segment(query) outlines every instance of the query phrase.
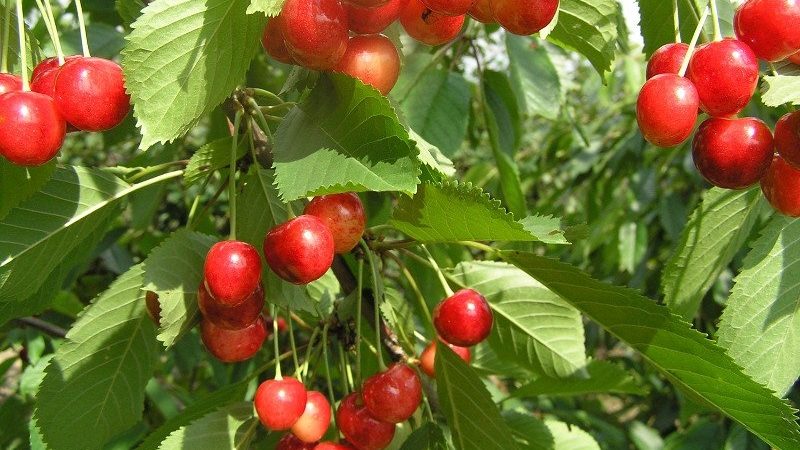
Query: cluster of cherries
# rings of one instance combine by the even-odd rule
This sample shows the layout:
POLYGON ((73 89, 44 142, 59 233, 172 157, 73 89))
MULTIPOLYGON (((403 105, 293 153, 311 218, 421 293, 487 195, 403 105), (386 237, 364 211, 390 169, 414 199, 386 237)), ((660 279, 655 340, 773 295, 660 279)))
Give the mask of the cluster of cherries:
POLYGON ((400 59, 396 46, 385 36, 380 34, 392 23, 399 20, 407 34, 416 40, 428 45, 441 45, 455 39, 463 27, 468 15, 483 23, 497 22, 510 32, 521 35, 528 35, 538 32, 550 23, 558 10, 559 0, 286 0, 280 14, 270 20, 263 34, 262 44, 271 57, 284 63, 295 64, 316 70, 342 72, 371 85, 385 95, 393 88, 399 76, 400 59))
POLYGON ((755 92, 759 76, 759 59, 770 62, 788 59, 800 65, 800 2, 780 0, 748 0, 737 9, 734 19, 736 38, 726 38, 699 46, 692 55, 688 55, 689 46, 681 43, 667 44, 653 54, 647 66, 647 81, 640 92, 637 103, 637 120, 644 137, 656 146, 669 147, 679 145, 691 136, 700 111, 707 113, 710 117, 702 122, 694 137, 692 147, 694 163, 703 177, 715 186, 730 189, 744 189, 760 181, 763 193, 776 210, 789 216, 800 216, 800 113, 786 114, 777 124, 774 137, 769 127, 760 119, 751 117, 740 118, 736 117, 748 104, 755 92), (685 58, 689 58, 684 77, 681 71, 685 58))
POLYGON ((123 121, 130 109, 130 99, 125 90, 122 69, 117 63, 102 58, 78 56, 69 56, 63 62, 54 57, 43 60, 34 68, 30 82, 30 90, 24 89, 22 80, 19 76, 8 73, 0 73, 0 154, 12 163, 22 166, 38 166, 46 163, 56 156, 62 145, 67 131, 71 129, 86 131, 104 131, 115 127, 123 121))

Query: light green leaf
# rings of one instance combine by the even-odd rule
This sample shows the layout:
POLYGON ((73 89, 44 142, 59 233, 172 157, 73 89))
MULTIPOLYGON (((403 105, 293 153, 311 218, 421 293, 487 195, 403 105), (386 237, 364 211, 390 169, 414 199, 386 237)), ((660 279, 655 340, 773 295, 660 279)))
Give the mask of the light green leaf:
POLYGON ((194 450, 207 450, 240 449, 249 448, 248 444, 253 436, 253 428, 259 426, 259 421, 253 417, 253 402, 240 402, 211 413, 196 421, 175 431, 166 438, 159 447, 160 450, 181 450, 190 448, 194 450))
POLYGON ((538 378, 532 382, 525 385, 513 392, 514 397, 532 397, 540 395, 557 396, 573 396, 600 393, 610 393, 644 395, 647 391, 632 373, 626 371, 613 363, 599 360, 593 360, 586 367, 587 376, 575 376, 561 379, 544 376, 538 378))
POLYGON ((546 420, 545 424, 550 431, 554 441, 553 450, 600 450, 600 446, 597 442, 590 434, 574 425, 570 425, 556 420, 546 420))
POLYGON ((627 288, 612 286, 593 279, 583 272, 569 265, 528 253, 502 252, 500 257, 524 270, 581 311, 617 338, 637 351, 673 383, 679 389, 697 401, 712 407, 740 423, 770 444, 783 450, 800 448, 800 430, 796 421, 795 410, 788 404, 773 396, 771 392, 748 377, 741 370, 721 348, 664 307, 627 288))
POLYGON ((800 105, 800 74, 790 76, 786 75, 767 75, 763 77, 765 84, 765 90, 761 98, 764 104, 771 107, 777 107, 786 104, 800 105))
POLYGON ((393 191, 414 194, 418 182, 419 168, 415 148, 388 101, 376 90, 352 78, 339 74, 327 74, 321 76, 317 85, 306 100, 287 114, 277 131, 274 152, 274 164, 277 188, 284 200, 289 201, 308 196, 348 191, 393 191))
POLYGON ((587 58, 604 79, 610 70, 615 54, 615 48, 617 37, 617 23, 619 11, 615 0, 561 0, 558 21, 548 39, 564 47, 576 50, 587 58))
POLYGON ((428 167, 446 176, 451 177, 456 173, 455 165, 449 158, 444 155, 440 149, 428 142, 412 129, 408 130, 411 141, 415 143, 419 153, 419 160, 428 167))
POLYGON ((562 97, 561 79, 545 47, 540 42, 507 33, 505 42, 510 64, 509 68, 511 84, 518 99, 528 115, 538 115, 551 120, 558 119, 562 97))
POLYGON ((285 0, 252 0, 246 11, 248 15, 249 14, 253 14, 259 12, 264 13, 266 16, 271 17, 277 16, 281 11, 283 4, 285 0))
POLYGON ((800 263, 800 221, 781 216, 775 216, 765 229, 761 237, 754 243, 753 248, 744 261, 744 267, 736 279, 736 283, 726 305, 718 330, 718 342, 738 364, 744 368, 745 373, 781 395, 785 395, 800 376, 800 354, 797 350, 800 345, 800 263))
POLYGON ((127 37, 127 44, 122 54, 122 63, 126 79, 126 86, 130 94, 142 136, 141 148, 146 149, 159 142, 165 143, 183 135, 195 125, 199 119, 221 103, 243 79, 251 61, 261 47, 260 39, 265 23, 264 15, 245 15, 250 0, 158 0, 149 4, 132 26, 133 30, 127 37))
POLYGON ((535 417, 528 412, 524 413, 513 411, 504 411, 502 415, 512 432, 515 438, 524 449, 529 450, 552 450, 554 445, 553 437, 550 431, 547 427, 544 422, 535 417))
MULTIPOLYGON (((232 143, 232 138, 223 138, 208 143, 199 148, 191 157, 185 170, 183 179, 184 185, 190 186, 200 181, 211 172, 229 166, 232 143)), ((237 159, 242 157, 248 151, 249 147, 247 139, 240 139, 237 151, 237 159)))
POLYGON ((99 448, 109 439, 131 427, 139 421, 143 410, 145 386, 153 373, 159 352, 154 326, 145 312, 144 292, 142 288, 144 271, 141 266, 135 266, 113 283, 110 288, 86 308, 67 335, 67 341, 58 348, 53 359, 45 370, 45 376, 40 386, 35 416, 45 442, 53 449, 78 449, 99 448))
POLYGON ((0 220, 2 220, 10 210, 28 198, 44 186, 47 181, 49 181, 55 169, 55 160, 42 166, 33 168, 26 168, 12 164, 3 158, 0 158, 0 220))
POLYGON ((408 437, 400 448, 400 450, 447 450, 448 448, 443 432, 440 427, 433 422, 426 422, 408 437))

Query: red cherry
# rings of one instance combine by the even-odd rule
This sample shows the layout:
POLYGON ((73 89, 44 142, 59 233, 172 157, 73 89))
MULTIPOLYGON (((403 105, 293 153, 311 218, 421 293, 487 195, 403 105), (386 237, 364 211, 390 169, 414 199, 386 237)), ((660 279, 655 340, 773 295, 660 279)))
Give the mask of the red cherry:
POLYGON ((280 439, 275 448, 275 450, 312 450, 316 448, 315 443, 311 443, 311 444, 303 442, 291 433, 287 433, 280 439))
POLYGON ((156 326, 160 326, 161 308, 160 309, 159 296, 154 292, 150 291, 146 291, 145 299, 146 305, 146 310, 148 315, 156 326))
POLYGON ((283 31, 285 44, 296 63, 309 68, 319 70, 328 70, 335 66, 346 50, 348 39, 348 25, 346 13, 339 0, 286 0, 281 13, 284 23, 283 31))
POLYGON ((22 91, 22 81, 20 77, 16 75, 8 73, 0 73, 0 95, 8 92, 22 91))
POLYGON ((307 398, 304 411, 300 417, 291 427, 292 432, 299 440, 309 443, 314 443, 320 440, 326 433, 330 424, 331 416, 331 405, 325 396, 321 393, 317 391, 308 391, 307 398))
POLYGON ((493 0, 492 5, 494 18, 500 25, 513 34, 522 35, 530 35, 538 32, 550 24, 559 8, 559 0, 493 0))
POLYGON ((465 16, 447 16, 432 11, 428 8, 419 0, 408 0, 408 4, 402 11, 400 15, 400 21, 407 34, 417 41, 433 46, 440 45, 451 41, 457 37, 465 22, 465 16))
POLYGON ((57 108, 53 99, 48 96, 34 92, 16 91, 0 95, 0 154, 14 164, 25 166, 36 166, 44 164, 56 156, 63 142, 66 131, 66 123, 57 108))
POLYGON ((221 303, 212 297, 206 288, 205 283, 201 282, 198 291, 198 305, 205 319, 213 323, 218 327, 232 330, 236 330, 244 328, 253 323, 259 317, 264 305, 264 291, 260 284, 254 292, 238 305, 230 306, 221 303))
POLYGON ((405 6, 408 0, 390 0, 385 4, 380 6, 370 7, 365 7, 350 3, 344 1, 343 5, 346 11, 350 30, 359 34, 373 34, 380 33, 392 23, 399 18, 400 13, 405 6))
POLYGON ((493 322, 492 310, 484 297, 476 291, 471 289, 462 289, 442 301, 435 309, 433 313, 433 321, 438 333, 444 341, 458 346, 467 347, 475 345, 486 339, 490 334, 493 322))
POLYGON ((204 267, 204 276, 208 291, 221 305, 233 306, 243 303, 260 286, 262 267, 261 260, 256 248, 247 243, 239 241, 223 241, 215 244, 207 254, 204 267))
POLYGON ((487 24, 496 22, 494 16, 492 9, 492 0, 476 0, 475 2, 469 10, 468 13, 472 18, 480 22, 487 24))
POLYGON ((273 228, 267 235, 264 242, 264 252, 268 265, 277 275, 285 280, 295 284, 307 284, 323 276, 332 265, 334 254, 334 240, 330 230, 321 220, 314 216, 302 215, 273 228))
POLYGON ((122 122, 130 110, 130 98, 125 90, 123 69, 115 62, 101 58, 81 57, 66 61, 59 71, 55 83, 55 100, 59 110, 67 122, 84 131, 102 131, 112 129, 122 122))
POLYGON ((389 423, 399 423, 409 419, 420 405, 422 398, 422 386, 417 372, 404 363, 395 363, 384 372, 376 374, 366 380, 363 385, 363 399, 365 406, 373 417, 381 421, 389 423))
MULTIPOLYGON (((54 57, 50 57, 43 60, 35 67, 32 73, 30 87, 32 91, 47 95, 51 97, 55 98, 55 83, 61 67, 58 58, 54 57)), ((82 57, 78 55, 65 57, 65 62, 71 60, 82 57)))
POLYGON ((431 10, 438 13, 449 16, 458 16, 466 14, 473 4, 475 0, 422 0, 423 3, 431 10))
POLYGON ((769 167, 774 152, 773 137, 771 131, 761 120, 754 118, 728 119, 721 118, 709 118, 701 124, 693 142, 693 158, 698 171, 713 185, 729 189, 742 189, 758 182, 769 167))
POLYGON ((645 139, 658 147, 673 147, 683 142, 692 134, 698 115, 699 97, 693 84, 687 79, 675 74, 660 74, 646 81, 639 94, 636 111, 638 125, 645 139))
POLYGON ((304 209, 304 213, 319 218, 330 230, 334 239, 336 253, 346 253, 352 250, 358 243, 364 232, 366 220, 363 205, 358 195, 354 193, 344 193, 319 196, 315 197, 304 209))
POLYGON ((649 61, 647 67, 647 80, 656 75, 667 73, 674 74, 678 74, 688 51, 688 45, 684 43, 670 43, 661 47, 654 52, 649 61))
POLYGON ((785 115, 776 123, 774 136, 775 146, 777 151, 785 161, 794 166, 800 169, 800 111, 796 111, 785 115))
POLYGON ((800 52, 798 52, 793 55, 788 57, 788 60, 794 64, 800 65, 800 52))
MULTIPOLYGON (((436 345, 435 341, 429 344, 424 350, 420 356, 420 368, 430 377, 435 379, 435 367, 436 345)), ((466 363, 469 364, 471 360, 471 353, 469 348, 461 347, 446 343, 445 344, 452 350, 466 363)))
POLYGON ((218 359, 224 362, 237 362, 247 360, 256 354, 264 341, 270 334, 266 327, 263 318, 259 317, 254 323, 241 330, 229 330, 218 327, 211 322, 205 319, 201 321, 201 336, 204 343, 209 352, 218 359))
POLYGON ((342 400, 336 412, 336 422, 342 435, 359 450, 380 450, 385 448, 393 441, 396 425, 380 421, 372 417, 364 405, 360 392, 353 392, 342 400))
POLYGON ((306 408, 307 396, 306 390, 303 384, 294 378, 283 378, 264 381, 257 389, 254 399, 255 408, 260 420, 265 427, 272 431, 287 430, 300 418, 306 408))
POLYGON ((389 0, 343 0, 343 3, 348 3, 356 6, 363 7, 377 7, 385 5, 389 0))
POLYGON ((399 55, 395 46, 389 39, 382 35, 356 35, 350 39, 347 50, 342 58, 333 70, 344 73, 374 87, 384 95, 388 94, 398 81, 401 63, 399 55))
POLYGON ((355 448, 345 441, 338 443, 331 442, 325 441, 327 442, 322 442, 318 444, 314 448, 314 450, 356 450, 355 448))
POLYGON ((278 61, 288 64, 294 63, 285 44, 284 35, 284 23, 282 14, 277 16, 270 18, 264 30, 262 37, 262 45, 269 56, 278 61))
POLYGON ((800 20, 800 0, 747 0, 737 10, 734 17, 734 27, 736 36, 750 47, 758 58, 769 61, 779 61, 800 50, 800 28, 798 24, 800 20))
POLYGON ((720 41, 711 42, 699 47, 693 55, 688 66, 687 76, 694 84, 699 95, 701 108, 710 115, 716 117, 727 117, 737 114, 748 104, 754 93, 757 85, 759 73, 758 61, 750 48, 741 41, 729 37, 720 41))
POLYGON ((800 217, 800 171, 790 165, 780 156, 776 154, 766 174, 761 181, 762 192, 774 209, 782 214, 793 217, 800 217))

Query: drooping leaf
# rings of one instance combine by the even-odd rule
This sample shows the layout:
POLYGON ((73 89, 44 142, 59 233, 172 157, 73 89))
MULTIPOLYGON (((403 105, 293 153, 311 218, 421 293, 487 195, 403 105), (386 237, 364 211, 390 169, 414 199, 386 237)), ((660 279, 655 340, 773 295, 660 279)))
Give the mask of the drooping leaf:
MULTIPOLYGON (((664 44, 675 42, 675 32, 674 28, 672 3, 661 0, 637 0, 639 7, 641 19, 640 24, 641 33, 644 41, 644 51, 647 57, 664 44)), ((705 0, 678 0, 678 4, 680 24, 680 30, 683 42, 689 42, 697 26, 703 9, 709 4, 705 0)), ((718 0, 717 5, 719 9, 720 24, 723 35, 728 36, 732 35, 732 21, 734 8, 729 0, 718 0)), ((701 43, 710 41, 713 37, 713 24, 708 20, 701 35, 701 43)))
POLYGON ((560 3, 558 21, 548 39, 562 46, 573 49, 585 56, 604 79, 614 59, 617 36, 617 16, 619 12, 616 0, 562 0, 560 3))
POLYGON ((426 422, 409 436, 400 448, 400 450, 447 450, 448 448, 443 432, 439 426, 434 422, 426 422))
POLYGON ((522 107, 528 115, 536 115, 553 120, 558 119, 562 96, 561 79, 545 47, 539 42, 528 38, 507 34, 505 43, 509 58, 510 64, 509 68, 511 84, 522 107))
POLYGON ((504 411, 502 415, 512 432, 515 438, 524 449, 529 450, 553 450, 554 442, 552 435, 546 424, 529 413, 522 413, 514 411, 504 411))
POLYGON ((186 426, 182 427, 169 435, 159 446, 159 450, 181 450, 190 448, 196 450, 211 450, 248 448, 248 442, 253 438, 253 428, 259 426, 259 421, 253 417, 253 402, 240 402, 228 406, 217 411, 210 413, 186 426))
POLYGON ((582 429, 574 425, 570 425, 556 420, 546 420, 545 424, 550 431, 554 441, 553 450, 600 450, 600 447, 594 437, 582 429))
MULTIPOLYGON (((211 142, 199 148, 191 157, 185 170, 183 179, 184 185, 189 186, 199 182, 211 172, 230 165, 230 159, 232 143, 232 138, 223 138, 211 142)), ((248 150, 248 144, 246 139, 240 139, 237 151, 237 159, 243 156, 248 150)))
POLYGON ((159 352, 154 326, 145 312, 142 266, 138 265, 130 269, 84 311, 67 335, 67 341, 56 351, 55 356, 45 370, 45 376, 40 386, 35 417, 44 439, 50 448, 73 449, 99 448, 109 439, 133 426, 140 419, 144 405, 144 389, 154 370, 159 352))
POLYGON ((567 396, 600 393, 611 393, 643 395, 648 391, 632 374, 612 363, 599 360, 593 360, 586 367, 587 376, 575 376, 561 379, 542 376, 514 391, 513 395, 517 397, 531 397, 541 395, 555 396, 562 395, 567 396))
POLYGON ((289 201, 312 195, 349 191, 393 191, 414 194, 418 182, 419 168, 415 148, 388 101, 375 89, 342 74, 324 74, 319 80, 309 97, 286 115, 277 132, 273 153, 277 187, 282 199, 289 201))
POLYGON ((246 10, 247 14, 254 14, 260 12, 265 14, 266 16, 271 17, 277 16, 280 12, 282 8, 283 4, 285 0, 251 0, 250 4, 246 10))
POLYGON ((771 392, 748 377, 721 348, 674 315, 666 308, 627 288, 612 286, 593 279, 583 272, 569 265, 528 253, 501 252, 502 258, 522 269, 570 303, 613 335, 637 351, 673 383, 679 389, 697 401, 714 408, 743 425, 770 444, 781 449, 800 449, 800 430, 796 421, 795 410, 786 403, 773 396, 771 392))
POLYGON ((251 60, 261 48, 260 39, 266 19, 262 14, 245 15, 250 0, 159 0, 149 4, 132 26, 133 31, 128 35, 122 61, 128 91, 131 95, 135 115, 143 137, 140 147, 146 149, 159 142, 165 143, 183 135, 196 124, 200 118, 222 102, 244 78, 251 60))
POLYGON ((456 171, 453 161, 446 157, 441 150, 428 142, 413 130, 409 129, 410 140, 414 141, 419 152, 419 158, 422 163, 429 168, 441 174, 449 177, 455 175, 456 171))
POLYGON ((14 165, 4 159, 0 159, 0 220, 2 220, 10 210, 28 198, 44 186, 46 182, 50 179, 55 169, 55 160, 40 167, 28 168, 14 165))

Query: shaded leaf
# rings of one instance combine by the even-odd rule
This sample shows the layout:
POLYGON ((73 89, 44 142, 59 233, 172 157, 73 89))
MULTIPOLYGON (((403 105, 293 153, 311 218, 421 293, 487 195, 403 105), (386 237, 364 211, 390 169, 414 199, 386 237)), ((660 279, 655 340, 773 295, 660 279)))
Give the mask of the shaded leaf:
POLYGON ((554 445, 553 437, 550 431, 544 423, 529 413, 522 413, 514 411, 504 411, 502 415, 512 432, 515 438, 524 449, 529 450, 552 450, 554 445))
POLYGON ((162 443, 159 447, 160 450, 181 450, 190 448, 197 450, 212 450, 248 448, 248 443, 253 436, 254 427, 259 426, 259 421, 253 417, 253 402, 239 402, 211 413, 171 433, 162 443))
POLYGON ((612 363, 598 360, 593 360, 586 367, 587 376, 575 376, 561 379, 542 376, 512 392, 515 397, 531 397, 541 395, 555 396, 560 395, 568 396, 601 393, 610 393, 644 395, 648 390, 632 374, 612 363))
POLYGON ((559 10, 558 21, 555 27, 548 37, 548 39, 562 46, 573 49, 585 56, 604 79, 610 70, 614 59, 617 36, 617 16, 619 12, 616 0, 561 0, 559 10))
MULTIPOLYGON (((230 166, 230 159, 232 143, 232 138, 223 138, 208 143, 199 148, 191 157, 185 170, 183 178, 184 185, 190 186, 200 181, 211 172, 230 166)), ((237 151, 237 160, 247 152, 249 148, 247 139, 240 139, 237 151)))

